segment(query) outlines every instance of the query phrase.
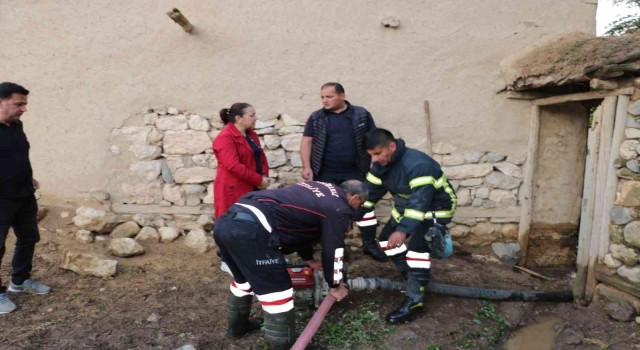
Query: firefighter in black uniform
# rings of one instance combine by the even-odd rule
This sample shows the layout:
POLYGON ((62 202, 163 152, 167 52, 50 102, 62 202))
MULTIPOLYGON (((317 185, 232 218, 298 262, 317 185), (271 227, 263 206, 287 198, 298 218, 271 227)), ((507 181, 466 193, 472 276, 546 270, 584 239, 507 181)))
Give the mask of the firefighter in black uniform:
POLYGON ((363 204, 362 212, 372 209, 377 201, 389 191, 393 197, 393 206, 390 219, 380 234, 379 240, 381 247, 399 269, 406 281, 406 297, 401 306, 386 317, 387 322, 394 324, 410 320, 423 309, 425 288, 430 279, 430 252, 425 239, 425 234, 436 219, 439 224, 445 225, 450 222, 456 207, 457 199, 455 192, 438 163, 425 153, 406 147, 403 140, 394 138, 392 133, 384 129, 373 129, 366 134, 365 143, 367 151, 372 157, 373 165, 367 176, 367 187, 369 191, 369 200, 363 204), (403 242, 409 237, 407 245, 403 242))
POLYGON ((250 192, 233 204, 225 215, 219 218, 214 227, 214 238, 234 277, 228 298, 228 325, 227 336, 236 338, 258 327, 248 319, 254 293, 265 312, 264 332, 273 349, 289 349, 294 339, 294 318, 292 285, 286 266, 284 255, 296 252, 313 268, 322 268, 331 293, 339 301, 348 294, 342 275, 345 236, 357 209, 367 200, 366 184, 356 180, 348 180, 337 186, 330 183, 310 181, 297 183, 281 189, 250 192), (322 262, 314 261, 312 246, 319 242, 322 246, 322 262))

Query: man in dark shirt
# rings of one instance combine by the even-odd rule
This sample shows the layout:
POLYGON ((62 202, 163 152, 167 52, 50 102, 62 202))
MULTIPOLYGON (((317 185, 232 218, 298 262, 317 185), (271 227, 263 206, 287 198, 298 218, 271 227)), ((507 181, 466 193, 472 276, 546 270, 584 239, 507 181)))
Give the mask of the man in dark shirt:
MULTIPOLYGON (((6 82, 0 84, 0 263, 5 252, 5 242, 10 228, 12 228, 16 237, 16 243, 12 263, 12 271, 11 282, 8 287, 9 292, 27 292, 39 294, 45 294, 51 291, 49 287, 34 280, 30 279, 30 275, 35 245, 40 239, 37 223, 37 213, 38 209, 34 193, 39 186, 38 182, 33 178, 31 165, 29 159, 29 150, 30 146, 24 133, 20 118, 27 109, 27 98, 29 91, 17 84, 6 82)), ((6 294, 7 289, 0 283, 0 314, 12 312, 16 307, 6 294)))
MULTIPOLYGON (((364 147, 364 134, 376 127, 372 116, 365 108, 350 104, 345 98, 345 91, 341 84, 333 82, 328 82, 321 87, 321 96, 323 108, 312 113, 306 124, 301 143, 300 151, 301 159, 303 164, 302 177, 307 180, 313 180, 338 184, 350 179, 364 180, 366 174, 369 170, 371 159, 364 147)), ((362 236, 364 253, 379 261, 385 261, 386 257, 375 241, 377 222, 375 214, 372 210, 361 221, 357 222, 362 236)))

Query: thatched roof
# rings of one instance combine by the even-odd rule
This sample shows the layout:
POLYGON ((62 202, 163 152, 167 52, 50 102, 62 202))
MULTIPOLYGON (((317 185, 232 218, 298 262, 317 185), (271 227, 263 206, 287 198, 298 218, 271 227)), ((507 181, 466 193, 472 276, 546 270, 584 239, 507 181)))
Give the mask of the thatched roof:
POLYGON ((640 76, 640 32, 616 37, 595 37, 580 33, 574 33, 535 45, 521 53, 504 60, 501 64, 503 76, 507 84, 507 89, 518 91, 536 89, 545 87, 571 85, 588 83, 592 78, 609 79, 626 76, 640 76))

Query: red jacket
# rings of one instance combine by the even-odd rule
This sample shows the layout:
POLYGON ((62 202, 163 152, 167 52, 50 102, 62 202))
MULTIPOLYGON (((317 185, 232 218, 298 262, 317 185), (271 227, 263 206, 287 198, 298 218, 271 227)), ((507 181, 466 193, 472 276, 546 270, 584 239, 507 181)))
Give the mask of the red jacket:
MULTIPOLYGON (((246 139, 232 123, 227 123, 220 133, 215 139, 213 143, 213 149, 218 162, 218 166, 214 183, 214 199, 215 217, 216 219, 227 211, 230 205, 237 201, 241 196, 254 190, 254 188, 261 185, 263 176, 268 176, 269 169, 265 153, 261 147, 260 154, 262 175, 256 172, 256 164, 253 150, 246 139)), ((260 143, 257 134, 252 130, 248 130, 248 134, 260 148, 260 143)))

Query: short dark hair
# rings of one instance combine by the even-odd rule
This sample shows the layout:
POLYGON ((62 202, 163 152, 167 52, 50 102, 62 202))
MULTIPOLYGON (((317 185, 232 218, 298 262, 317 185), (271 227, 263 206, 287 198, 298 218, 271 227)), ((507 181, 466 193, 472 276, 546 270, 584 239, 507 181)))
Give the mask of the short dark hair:
POLYGON ((340 83, 334 82, 328 82, 324 84, 323 84, 321 88, 321 90, 327 87, 334 87, 336 93, 340 94, 344 94, 345 92, 344 88, 340 83))
POLYGON ((10 82, 3 82, 1 83, 0 84, 0 99, 5 100, 11 98, 12 94, 28 95, 29 91, 23 87, 17 84, 10 82))
POLYGON ((346 180, 340 184, 341 188, 348 194, 357 195, 361 197, 364 202, 368 199, 368 190, 365 184, 358 180, 346 180))
POLYGON ((393 134, 388 130, 380 128, 376 128, 371 130, 365 134, 365 142, 364 142, 366 150, 372 150, 379 146, 388 146, 391 142, 395 142, 396 140, 393 134))
POLYGON ((229 108, 223 108, 219 113, 221 119, 224 124, 230 123, 234 123, 237 115, 243 116, 245 108, 252 107, 249 103, 235 103, 229 108))

